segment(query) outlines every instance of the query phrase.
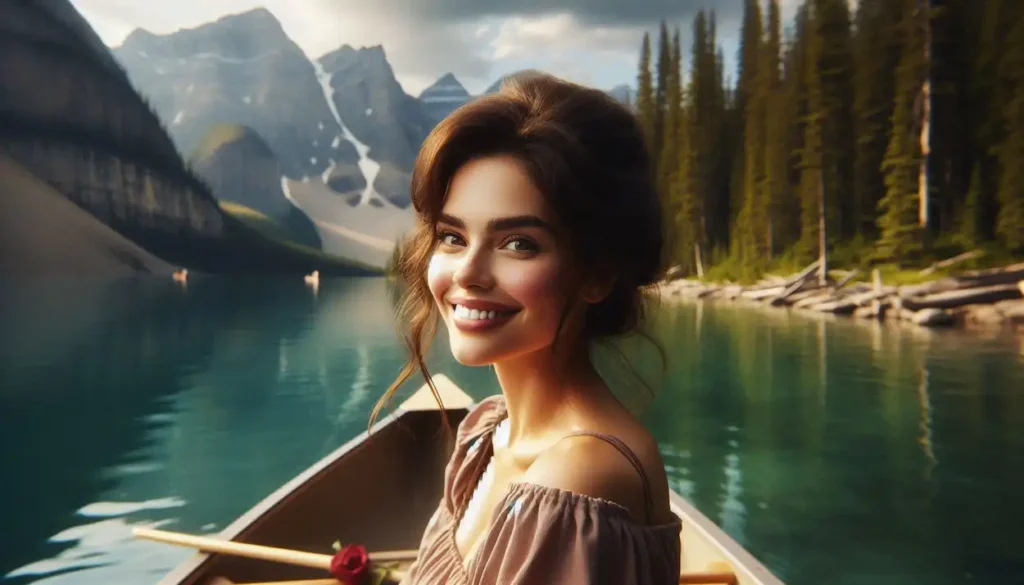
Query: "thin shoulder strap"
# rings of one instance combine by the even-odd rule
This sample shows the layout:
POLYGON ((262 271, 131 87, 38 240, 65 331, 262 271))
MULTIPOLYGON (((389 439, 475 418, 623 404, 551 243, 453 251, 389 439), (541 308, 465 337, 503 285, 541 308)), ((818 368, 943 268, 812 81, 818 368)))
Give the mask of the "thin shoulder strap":
POLYGON ((643 486, 646 518, 649 523, 653 515, 653 498, 651 492, 649 479, 645 470, 640 460, 632 450, 621 440, 616 437, 607 434, 587 431, 579 431, 568 434, 565 438, 580 436, 590 436, 606 442, 618 450, 632 465, 639 475, 643 486))

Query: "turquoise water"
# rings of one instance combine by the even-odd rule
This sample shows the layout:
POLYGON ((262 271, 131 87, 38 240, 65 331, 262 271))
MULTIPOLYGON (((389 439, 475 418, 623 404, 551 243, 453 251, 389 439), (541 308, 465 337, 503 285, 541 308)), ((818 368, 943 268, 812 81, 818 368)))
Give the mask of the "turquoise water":
MULTIPOLYGON (((0 291, 0 577, 0 583, 152 583, 188 554, 179 548, 130 539, 130 526, 145 523, 188 532, 213 533, 312 462, 365 429, 369 409, 403 363, 383 279, 324 281, 316 295, 300 281, 196 279, 184 290, 169 282, 57 283, 0 291)), ((655 329, 670 358, 666 378, 648 378, 660 390, 643 417, 660 443, 673 486, 789 583, 1024 583, 1024 552, 1019 525, 1024 516, 1024 350, 1018 339, 945 331, 935 332, 718 305, 690 303, 662 308, 655 329)), ((478 399, 498 390, 487 369, 466 369, 453 364, 440 343, 432 362, 478 399)))

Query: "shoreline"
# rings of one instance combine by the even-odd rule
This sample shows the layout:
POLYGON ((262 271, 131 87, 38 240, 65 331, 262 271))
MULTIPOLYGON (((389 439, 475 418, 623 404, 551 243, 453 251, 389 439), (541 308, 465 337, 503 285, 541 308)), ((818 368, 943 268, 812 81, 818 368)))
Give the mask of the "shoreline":
POLYGON ((912 285, 885 285, 878 270, 873 271, 873 283, 854 282, 853 278, 860 273, 856 269, 837 281, 829 278, 823 286, 818 281, 818 262, 814 262, 799 273, 788 277, 770 276, 747 286, 731 283, 712 283, 688 278, 664 280, 661 284, 662 299, 703 299, 741 301, 759 306, 847 316, 868 320, 902 321, 925 327, 1005 328, 1024 334, 1024 262, 993 269, 968 271, 912 285))

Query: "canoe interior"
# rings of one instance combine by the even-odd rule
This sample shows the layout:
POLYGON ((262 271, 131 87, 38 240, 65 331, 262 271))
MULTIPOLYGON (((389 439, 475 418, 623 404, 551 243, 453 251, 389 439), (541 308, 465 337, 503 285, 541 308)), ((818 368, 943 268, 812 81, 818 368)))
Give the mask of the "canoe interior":
MULTIPOLYGON (((331 544, 335 541, 364 544, 370 552, 416 549, 425 528, 442 495, 444 467, 451 453, 451 446, 445 444, 441 411, 399 411, 375 424, 372 434, 361 434, 280 488, 217 535, 231 540, 332 555, 331 544)), ((169 574, 160 584, 206 585, 216 583, 218 578, 237 583, 329 577, 323 571, 225 555, 197 553, 169 574)), ((453 429, 467 413, 465 409, 446 411, 453 429)))

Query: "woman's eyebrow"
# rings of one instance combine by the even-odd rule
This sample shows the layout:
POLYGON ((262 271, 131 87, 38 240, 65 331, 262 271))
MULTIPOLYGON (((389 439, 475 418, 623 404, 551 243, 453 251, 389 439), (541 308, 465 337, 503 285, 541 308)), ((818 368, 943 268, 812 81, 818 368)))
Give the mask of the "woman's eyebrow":
MULTIPOLYGON (((488 221, 487 226, 487 231, 501 231, 519 228, 530 227, 541 228, 553 233, 552 225, 535 215, 519 215, 505 217, 495 218, 488 221)), ((447 214, 440 214, 439 221, 461 229, 465 229, 465 222, 460 218, 447 214)))

